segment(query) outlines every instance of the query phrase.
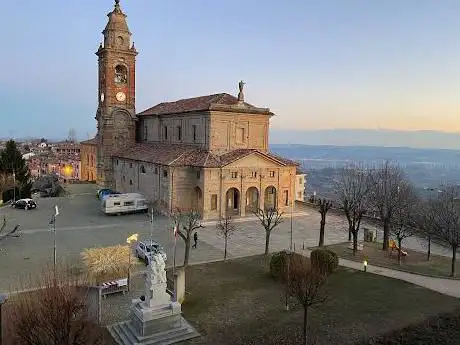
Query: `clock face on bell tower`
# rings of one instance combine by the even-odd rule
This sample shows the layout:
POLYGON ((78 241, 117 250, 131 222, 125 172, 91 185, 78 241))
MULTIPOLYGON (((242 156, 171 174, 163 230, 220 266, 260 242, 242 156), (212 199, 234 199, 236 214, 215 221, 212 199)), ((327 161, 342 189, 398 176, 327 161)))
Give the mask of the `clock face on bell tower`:
POLYGON ((97 176, 98 184, 109 187, 113 187, 112 160, 112 153, 125 147, 135 143, 135 124, 136 120, 135 105, 135 67, 137 52, 131 40, 131 35, 126 20, 127 16, 123 13, 119 1, 115 1, 114 9, 108 14, 108 22, 103 32, 103 43, 101 43, 97 52, 99 68, 98 73, 98 106, 96 118, 98 125, 98 133, 99 141, 97 165, 97 176))

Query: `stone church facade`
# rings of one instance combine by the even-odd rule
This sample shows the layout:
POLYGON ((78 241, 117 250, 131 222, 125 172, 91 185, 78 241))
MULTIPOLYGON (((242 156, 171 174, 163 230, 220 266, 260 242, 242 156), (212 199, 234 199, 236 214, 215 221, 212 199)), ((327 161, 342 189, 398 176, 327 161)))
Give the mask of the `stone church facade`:
POLYGON ((120 192, 140 192, 153 202, 160 203, 169 209, 198 210, 205 219, 214 219, 227 214, 243 217, 258 208, 265 209, 275 207, 284 211, 294 209, 296 194, 296 177, 299 176, 297 163, 270 153, 268 149, 269 120, 274 114, 267 108, 259 108, 244 101, 244 83, 240 81, 238 97, 224 93, 179 100, 175 102, 162 103, 136 114, 135 107, 135 62, 137 51, 131 41, 131 35, 118 0, 116 0, 114 10, 108 14, 109 20, 103 32, 104 40, 96 54, 99 59, 99 104, 96 115, 98 133, 87 145, 97 145, 97 165, 96 180, 98 185, 112 188, 120 192))

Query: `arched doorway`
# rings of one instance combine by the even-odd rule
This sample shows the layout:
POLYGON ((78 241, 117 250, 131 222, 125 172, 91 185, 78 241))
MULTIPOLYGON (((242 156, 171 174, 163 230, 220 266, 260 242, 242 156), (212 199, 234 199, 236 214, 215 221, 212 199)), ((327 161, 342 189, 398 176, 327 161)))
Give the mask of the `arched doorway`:
POLYGON ((196 186, 194 189, 193 195, 192 198, 192 209, 199 212, 201 215, 202 213, 202 209, 203 209, 202 205, 203 203, 202 192, 200 188, 201 187, 196 186))
POLYGON ((229 215, 239 215, 240 213, 240 193, 238 189, 236 188, 231 188, 227 191, 226 196, 226 214, 229 215))
POLYGON ((259 208, 259 192, 257 188, 255 187, 249 187, 246 193, 246 213, 251 213, 255 211, 259 208))
POLYGON ((271 209, 275 209, 277 206, 277 191, 275 187, 273 186, 269 186, 265 189, 264 202, 264 206, 266 210, 271 209))

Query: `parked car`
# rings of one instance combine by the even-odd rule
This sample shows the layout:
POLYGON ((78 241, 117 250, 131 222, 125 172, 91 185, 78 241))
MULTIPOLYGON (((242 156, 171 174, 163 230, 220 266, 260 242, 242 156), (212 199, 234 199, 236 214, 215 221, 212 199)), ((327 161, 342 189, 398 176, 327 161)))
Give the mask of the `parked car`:
POLYGON ((136 249, 136 255, 139 259, 144 260, 147 265, 149 264, 149 261, 153 253, 154 254, 160 254, 165 262, 167 261, 167 256, 165 251, 163 247, 158 243, 152 240, 149 240, 145 242, 140 241, 138 242, 135 251, 136 249))
POLYGON ((37 208, 37 205, 34 200, 30 199, 20 199, 13 203, 12 202, 12 207, 15 208, 27 210, 33 209, 37 208))
POLYGON ((117 192, 111 191, 113 190, 106 188, 102 188, 104 189, 100 189, 97 191, 97 195, 98 199, 103 200, 103 197, 106 195, 108 195, 116 193, 117 192))

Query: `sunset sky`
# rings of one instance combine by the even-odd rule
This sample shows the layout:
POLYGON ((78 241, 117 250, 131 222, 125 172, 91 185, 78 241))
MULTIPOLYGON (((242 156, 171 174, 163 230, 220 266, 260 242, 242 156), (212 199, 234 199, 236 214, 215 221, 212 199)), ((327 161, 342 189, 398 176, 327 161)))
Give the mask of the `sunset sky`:
MULTIPOLYGON (((429 129, 460 133, 460 0, 297 0, 281 1, 237 0, 231 1, 191 0, 120 0, 139 53, 137 68, 137 112, 160 102, 221 92, 237 94, 238 80, 246 81, 245 93, 247 102, 272 109, 277 115, 272 121, 273 128, 295 129, 346 128, 429 129)), ((78 0, 26 0, 3 2, 0 26, 4 34, 0 58, 2 69, 0 81, 1 124, 0 136, 66 136, 69 128, 75 128, 80 139, 94 134, 96 126, 94 118, 97 106, 97 58, 94 54, 101 40, 108 13, 113 7, 113 0, 84 1, 78 0)))

